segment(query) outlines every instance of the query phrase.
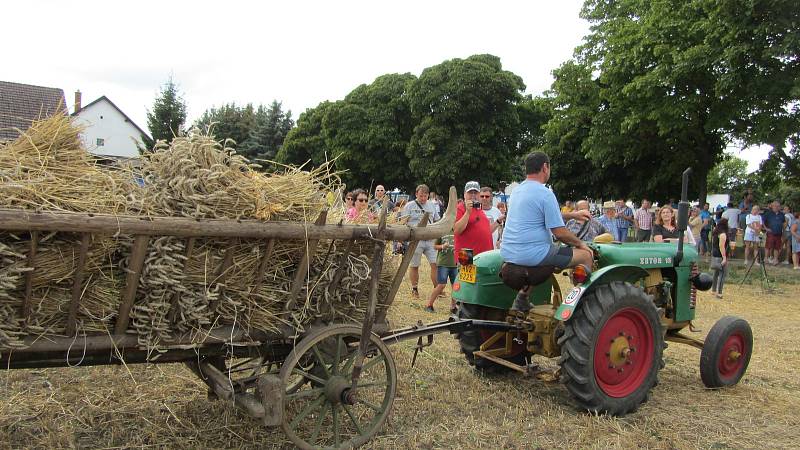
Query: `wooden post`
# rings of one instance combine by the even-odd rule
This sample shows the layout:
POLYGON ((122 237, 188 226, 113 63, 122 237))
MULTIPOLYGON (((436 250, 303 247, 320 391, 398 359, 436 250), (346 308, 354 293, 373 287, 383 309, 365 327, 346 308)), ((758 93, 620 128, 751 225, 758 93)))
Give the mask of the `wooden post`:
MULTIPOLYGON (((308 272, 310 264, 316 253, 316 249, 319 239, 309 239, 304 253, 294 278, 288 300, 285 306, 285 311, 291 311, 295 306, 297 297, 305 281, 306 276, 308 272)), ((323 210, 316 221, 314 225, 324 225, 327 217, 327 210, 323 210)))
POLYGON ((91 237, 91 233, 82 233, 78 261, 75 270, 71 298, 66 329, 66 335, 69 336, 75 335, 77 331, 77 315, 79 303, 82 292, 84 273, 89 244, 91 237))
POLYGON ((267 243, 266 248, 259 264, 253 286, 250 292, 250 295, 257 294, 259 291, 265 275, 266 269, 269 263, 269 260, 274 250, 275 243, 275 239, 269 239, 267 243))
POLYGON ((146 253, 150 238, 145 235, 137 235, 134 239, 134 243, 132 248, 126 281, 121 300, 120 307, 115 327, 115 334, 123 334, 128 327, 130 312, 134 303, 139 280, 147 252, 146 253))
MULTIPOLYGON (((188 269, 188 266, 194 250, 196 239, 195 237, 191 237, 187 239, 185 251, 185 259, 183 267, 183 274, 185 275, 188 269)), ((180 292, 175 292, 172 297, 171 302, 170 310, 168 314, 167 319, 169 323, 174 323, 175 318, 178 312, 179 301, 180 297, 180 292)))
MULTIPOLYGON (((354 395, 357 389, 357 384, 363 368, 363 363, 366 356, 375 319, 375 312, 376 310, 379 284, 385 249, 384 231, 386 227, 386 219, 388 207, 388 202, 384 202, 377 234, 375 238, 372 266, 369 289, 369 298, 366 312, 362 326, 362 331, 357 354, 355 360, 352 371, 351 388, 354 395)), ((423 217, 427 218, 427 212, 423 217)))
POLYGON ((35 270, 35 259, 37 251, 39 235, 39 231, 33 231, 29 234, 31 239, 29 252, 26 259, 26 266, 31 269, 25 274, 25 291, 23 303, 23 315, 26 325, 30 319, 31 310, 33 275, 35 270))

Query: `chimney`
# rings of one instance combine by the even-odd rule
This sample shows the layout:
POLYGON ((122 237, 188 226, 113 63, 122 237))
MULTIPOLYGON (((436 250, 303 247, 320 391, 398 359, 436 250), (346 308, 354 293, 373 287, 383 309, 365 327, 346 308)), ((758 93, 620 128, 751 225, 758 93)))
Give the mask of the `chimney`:
POLYGON ((80 90, 76 90, 74 96, 74 113, 80 112, 81 108, 81 94, 80 90))

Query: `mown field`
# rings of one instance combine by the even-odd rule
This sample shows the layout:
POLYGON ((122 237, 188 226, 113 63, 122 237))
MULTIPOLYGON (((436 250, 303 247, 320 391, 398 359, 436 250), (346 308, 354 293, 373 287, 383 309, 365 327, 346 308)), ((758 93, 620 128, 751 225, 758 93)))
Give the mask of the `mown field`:
MULTIPOLYGON (((720 316, 735 315, 748 319, 754 331, 755 348, 750 367, 741 384, 733 388, 719 391, 705 390, 698 375, 699 350, 672 343, 665 352, 666 366, 649 402, 625 418, 595 416, 576 410, 564 386, 511 375, 480 377, 465 363, 455 340, 446 334, 438 336, 433 346, 419 356, 415 367, 411 368, 412 344, 401 344, 392 348, 398 365, 398 393, 387 428, 366 448, 470 448, 655 448, 659 449, 688 448, 800 448, 800 428, 797 423, 800 409, 800 341, 800 274, 784 268, 768 268, 769 274, 777 283, 778 292, 763 293, 758 272, 754 284, 736 285, 744 270, 735 268, 722 301, 701 292, 696 323, 702 338, 720 316)), ((279 429, 265 429, 224 402, 207 400, 206 386, 180 364, 142 366, 17 370, 0 373, 0 448, 292 448, 279 429)), ((447 300, 440 300, 441 306, 434 315, 423 311, 421 301, 412 301, 405 285, 390 316, 395 327, 446 318, 447 300)), ((429 284, 421 283, 423 297, 429 292, 429 284)))

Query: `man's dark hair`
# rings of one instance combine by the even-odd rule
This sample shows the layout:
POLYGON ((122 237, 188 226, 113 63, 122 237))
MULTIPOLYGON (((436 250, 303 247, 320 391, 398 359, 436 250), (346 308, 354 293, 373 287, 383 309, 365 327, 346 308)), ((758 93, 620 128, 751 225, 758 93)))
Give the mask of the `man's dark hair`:
POLYGON ((727 207, 729 208, 733 208, 734 206, 735 205, 731 202, 728 202, 727 207))
POLYGON ((525 160, 525 164, 526 174, 535 174, 540 173, 545 163, 549 164, 550 162, 549 157, 543 152, 539 151, 535 151, 527 155, 525 160))

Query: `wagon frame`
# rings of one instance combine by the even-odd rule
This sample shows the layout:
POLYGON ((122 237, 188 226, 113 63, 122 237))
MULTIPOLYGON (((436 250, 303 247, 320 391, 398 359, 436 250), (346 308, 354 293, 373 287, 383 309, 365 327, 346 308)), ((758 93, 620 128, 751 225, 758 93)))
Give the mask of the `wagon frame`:
MULTIPOLYGON (((448 206, 441 220, 428 226, 427 213, 418 227, 387 225, 387 211, 385 205, 377 224, 326 224, 327 211, 323 211, 314 223, 163 217, 139 217, 78 213, 0 209, 0 232, 30 233, 30 245, 26 257, 25 287, 21 310, 25 322, 31 315, 33 273, 36 269, 37 246, 44 232, 71 232, 80 235, 65 335, 27 335, 22 340, 22 347, 2 351, 0 367, 7 369, 149 363, 184 362, 209 386, 209 393, 232 403, 267 426, 282 425, 293 443, 302 448, 315 448, 321 418, 311 438, 297 435, 284 413, 284 402, 291 389, 287 384, 299 371, 301 383, 319 383, 318 375, 304 372, 303 364, 325 339, 336 339, 336 365, 322 358, 316 368, 330 374, 325 395, 346 410, 359 432, 347 439, 334 429, 334 447, 353 447, 365 443, 380 430, 390 409, 396 387, 396 368, 384 341, 395 342, 462 328, 464 324, 444 322, 434 327, 414 327, 389 331, 386 312, 396 296, 419 241, 434 239, 449 233, 455 221, 456 190, 450 187, 448 206), (127 333, 149 242, 162 235, 186 239, 186 256, 190 258, 197 239, 212 238, 253 240, 264 248, 251 292, 258 291, 277 241, 285 240, 303 241, 306 245, 286 299, 285 311, 289 312, 299 297, 321 239, 348 242, 346 255, 357 241, 373 242, 373 253, 367 310, 362 324, 315 323, 303 330, 287 325, 272 333, 249 329, 240 325, 215 327, 200 339, 187 333, 174 335, 157 352, 141 347, 135 334, 127 333), (84 275, 91 236, 128 235, 134 240, 113 332, 78 332, 78 312, 85 283, 84 275), (374 419, 363 429, 346 406, 358 403, 359 377, 377 362, 386 364, 388 402, 379 405, 374 419), (387 292, 379 292, 378 285, 386 244, 391 241, 408 241, 409 245, 387 292), (339 359, 347 357, 348 374, 340 374, 339 359), (387 309, 376 310, 379 300, 387 309)), ((231 263, 232 253, 227 251, 217 272, 222 274, 231 263)), ((334 410, 333 427, 338 427, 334 410)))

